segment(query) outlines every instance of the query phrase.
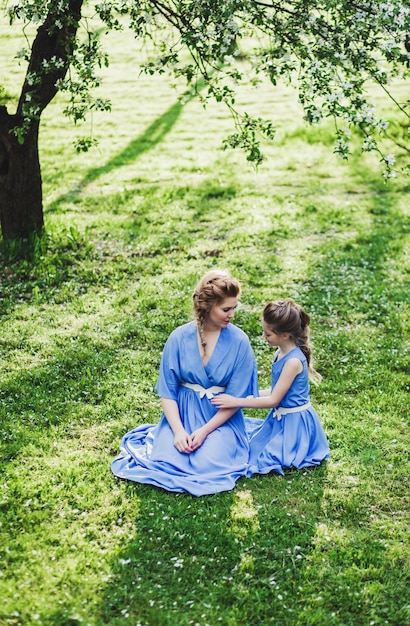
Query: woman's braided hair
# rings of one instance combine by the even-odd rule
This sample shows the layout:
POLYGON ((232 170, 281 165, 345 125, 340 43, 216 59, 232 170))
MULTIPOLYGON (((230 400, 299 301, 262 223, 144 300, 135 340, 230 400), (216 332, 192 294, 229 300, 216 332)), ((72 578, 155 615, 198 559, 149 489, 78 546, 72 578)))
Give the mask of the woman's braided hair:
POLYGON ((300 348, 305 356, 307 360, 309 375, 312 380, 317 382, 321 379, 321 375, 313 369, 312 358, 312 351, 309 340, 310 328, 309 329, 310 318, 303 308, 290 298, 268 303, 263 310, 263 319, 273 332, 280 334, 284 333, 288 333, 300 348))
POLYGON ((230 276, 229 272, 215 269, 209 271, 201 278, 196 287, 193 294, 193 313, 197 321, 197 325, 202 347, 205 354, 206 350, 206 342, 204 338, 204 327, 207 319, 213 307, 219 304, 227 298, 235 297, 239 297, 241 290, 240 282, 230 276))

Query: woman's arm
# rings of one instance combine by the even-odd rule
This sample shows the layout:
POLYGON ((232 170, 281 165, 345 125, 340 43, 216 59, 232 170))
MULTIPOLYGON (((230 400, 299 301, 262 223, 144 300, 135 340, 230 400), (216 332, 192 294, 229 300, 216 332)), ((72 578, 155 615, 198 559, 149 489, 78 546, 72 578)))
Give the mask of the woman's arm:
POLYGON ((166 398, 161 398, 162 409, 174 435, 174 445, 179 452, 184 453, 188 453, 192 452, 192 436, 187 433, 182 424, 180 416, 177 402, 174 400, 166 398))
POLYGON ((231 416, 235 413, 237 409, 231 408, 223 408, 218 411, 205 425, 197 429, 193 432, 191 436, 192 442, 192 450, 195 450, 201 446, 209 434, 229 420, 231 416))
POLYGON ((296 358, 291 358, 285 364, 281 374, 274 388, 266 395, 261 395, 256 398, 251 397, 243 398, 236 398, 227 394, 221 394, 211 399, 212 404, 220 409, 230 407, 241 408, 273 408, 279 405, 281 401, 291 386, 296 376, 302 372, 303 368, 301 361, 296 358))

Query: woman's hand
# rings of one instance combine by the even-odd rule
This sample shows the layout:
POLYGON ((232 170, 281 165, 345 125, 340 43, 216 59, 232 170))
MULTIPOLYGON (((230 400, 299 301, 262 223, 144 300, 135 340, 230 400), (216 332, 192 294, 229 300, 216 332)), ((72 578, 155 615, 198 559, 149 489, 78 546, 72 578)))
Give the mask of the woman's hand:
POLYGON ((192 433, 191 437, 192 445, 192 449, 193 451, 197 449, 202 445, 206 438, 208 434, 208 431, 205 426, 202 427, 197 429, 192 433))
POLYGON ((236 398, 228 394, 220 394, 210 399, 211 403, 219 409, 224 408, 236 408, 241 406, 238 398, 236 398))
POLYGON ((188 454, 193 451, 193 447, 192 436, 188 434, 188 432, 183 429, 177 431, 174 435, 174 445, 177 450, 181 453, 188 454))

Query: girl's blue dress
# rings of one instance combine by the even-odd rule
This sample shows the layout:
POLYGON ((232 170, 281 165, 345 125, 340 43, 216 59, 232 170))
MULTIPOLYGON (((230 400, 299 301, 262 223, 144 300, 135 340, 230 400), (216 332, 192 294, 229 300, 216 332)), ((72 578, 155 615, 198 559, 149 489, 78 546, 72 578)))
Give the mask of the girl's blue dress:
MULTIPOLYGON (((152 424, 139 426, 124 436, 121 443, 120 455, 112 462, 112 471, 117 477, 158 486, 170 491, 181 492, 186 491, 196 496, 231 490, 238 478, 247 474, 249 454, 249 442, 242 410, 237 410, 229 420, 210 434, 200 448, 189 454, 180 453, 174 446, 174 435, 163 412, 158 425, 152 424)), ((180 415, 184 428, 190 433, 202 426, 216 414, 217 408, 212 405, 204 390, 214 386, 225 387, 226 393, 242 397, 258 395, 257 372, 255 357, 247 336, 242 330, 231 324, 222 330, 208 364, 204 367, 200 355, 197 338, 197 327, 194 321, 173 330, 164 347, 156 389, 160 397, 172 399, 178 403, 180 415), (201 386, 201 392, 185 387, 182 382, 201 386)))
POLYGON ((272 364, 272 389, 278 380, 285 364, 291 358, 298 358, 302 362, 303 370, 295 379, 287 393, 280 403, 280 409, 272 409, 265 420, 246 419, 246 426, 250 436, 250 454, 248 471, 247 475, 268 473, 273 470, 283 475, 283 468, 301 468, 318 465, 325 459, 329 458, 329 445, 318 415, 310 403, 309 385, 307 360, 300 348, 296 347, 282 358, 277 360, 278 351, 272 364), (286 413, 286 408, 290 409, 294 412, 286 413))

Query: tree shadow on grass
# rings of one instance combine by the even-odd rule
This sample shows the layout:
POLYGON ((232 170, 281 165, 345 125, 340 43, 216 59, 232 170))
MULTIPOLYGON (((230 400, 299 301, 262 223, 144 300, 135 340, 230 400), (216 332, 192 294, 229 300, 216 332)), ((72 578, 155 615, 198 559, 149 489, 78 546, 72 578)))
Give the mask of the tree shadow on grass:
MULTIPOLYGON (((338 222, 332 237, 325 237, 315 264, 307 273, 301 289, 301 295, 307 307, 322 323, 327 332, 323 334, 324 344, 327 349, 321 356, 321 361, 326 369, 325 374, 340 379, 346 393, 356 393, 358 376, 354 374, 360 368, 362 374, 375 372, 385 353, 377 348, 384 344, 397 349, 396 365, 400 358, 400 354, 406 334, 406 321, 402 314, 402 306, 410 307, 410 291, 407 287, 408 278, 404 272, 400 281, 392 274, 391 267, 401 263, 396 260, 403 257, 410 227, 410 217, 397 205, 397 195, 384 193, 377 183, 371 190, 372 203, 368 210, 369 220, 368 226, 359 225, 357 233, 355 224, 357 207, 353 206, 345 232, 338 222), (339 361, 333 358, 338 346, 328 346, 333 337, 339 342, 339 349, 349 349, 350 358, 339 361), (369 337, 379 335, 378 344, 368 342, 369 337), (360 327, 365 329, 365 335, 361 334, 360 327)), ((330 208, 328 213, 317 217, 318 221, 326 221, 331 231, 333 219, 338 220, 337 214, 330 208)), ((308 209, 302 219, 312 222, 312 212, 308 209)))
POLYGON ((332 237, 324 237, 315 265, 308 269, 304 283, 300 288, 300 297, 315 321, 321 319, 322 334, 314 344, 320 347, 319 368, 325 379, 314 396, 328 408, 330 418, 324 425, 330 441, 332 472, 338 479, 337 484, 328 484, 326 496, 326 511, 319 516, 315 541, 316 546, 307 565, 302 586, 308 602, 300 603, 296 623, 323 626, 333 624, 360 625, 388 623, 404 625, 406 620, 402 599, 406 592, 405 563, 389 557, 391 501, 404 497, 404 482, 401 495, 396 479, 389 471, 390 456, 388 441, 400 431, 401 405, 408 393, 405 375, 408 370, 405 345, 410 301, 405 274, 399 279, 391 270, 403 255, 410 227, 409 217, 400 208, 397 194, 387 194, 383 184, 372 180, 371 172, 362 171, 362 180, 371 200, 360 216, 360 204, 352 207, 352 214, 344 210, 347 221, 345 231, 337 210, 329 207, 319 216, 311 205, 302 218, 311 222, 315 213, 318 223, 335 229, 332 237), (391 362, 385 362, 388 352, 392 355, 391 362), (389 424, 381 428, 387 417, 389 424))
POLYGON ((98 624, 113 623, 119 624, 139 623, 152 626, 164 626, 169 625, 188 626, 193 614, 199 617, 210 609, 205 606, 211 597, 224 605, 229 601, 230 592, 223 585, 219 588, 223 576, 227 571, 226 563, 231 562, 232 552, 237 553, 238 548, 227 534, 229 522, 229 512, 233 498, 232 492, 197 498, 188 494, 173 494, 154 487, 126 483, 122 485, 127 497, 135 503, 134 536, 117 554, 111 566, 112 576, 111 582, 104 590, 98 613, 98 624))
MULTIPOLYGON (((63 203, 75 201, 84 190, 92 183, 102 176, 106 175, 117 169, 128 165, 132 163, 145 153, 151 150, 162 141, 171 130, 177 121, 186 103, 193 99, 194 95, 188 94, 184 101, 184 105, 180 100, 175 103, 149 126, 142 135, 133 140, 118 154, 103 165, 89 169, 81 181, 71 190, 67 193, 60 196, 48 206, 48 212, 57 211, 63 203)), ((199 81, 195 91, 199 92, 204 86, 204 81, 199 81)))
MULTIPOLYGON (((197 499, 185 494, 179 496, 148 487, 124 483, 125 495, 133 501, 132 514, 125 514, 133 529, 111 563, 112 580, 102 588, 97 614, 89 616, 92 623, 125 626, 139 622, 145 626, 184 626, 190 622, 242 626, 265 624, 276 626, 347 624, 365 625, 380 608, 377 595, 383 595, 382 574, 394 575, 394 564, 388 569, 386 565, 383 531, 370 540, 370 499, 364 491, 349 486, 349 496, 339 495, 340 501, 323 510, 323 491, 327 484, 327 465, 304 472, 288 472, 284 479, 271 475, 240 481, 233 492, 197 499), (326 537, 327 526, 332 526, 357 548, 355 561, 350 561, 352 551, 335 536, 326 537), (378 548, 377 559, 368 560, 368 547, 378 548), (374 603, 371 616, 365 594, 360 595, 363 588, 374 603), (344 609, 340 603, 347 598, 349 602, 344 609), (353 580, 357 584, 346 593, 353 580)), ((344 397, 354 392, 355 369, 362 364, 377 373, 377 348, 371 355, 352 332, 352 323, 359 318, 360 325, 368 324, 379 332, 386 329, 386 341, 390 341, 404 292, 390 279, 386 269, 390 255, 401 254, 408 221, 388 202, 377 195, 370 211, 374 218, 367 231, 335 246, 327 238, 321 249, 322 261, 306 271, 304 303, 324 320, 337 325, 328 327, 335 343, 324 363, 328 377, 337 378, 337 368, 343 368, 338 405, 342 410, 344 397), (347 341, 351 356, 355 348, 354 367, 338 362, 337 356, 347 341), (390 306, 394 295, 395 308, 390 306)), ((331 448, 335 447, 336 438, 343 435, 346 445, 356 445, 346 455, 376 446, 361 423, 361 430, 353 430, 354 416, 351 412, 331 433, 331 448)), ((73 358, 72 372, 82 364, 89 369, 93 362, 73 358)), ((70 376, 71 369, 63 367, 57 385, 70 376)), ((403 587, 404 576, 397 580, 397 604, 403 587)), ((50 624, 64 624, 64 618, 56 613, 50 624)), ((19 390, 17 378, 8 391, 16 395, 19 390)), ((401 325, 395 341, 400 342, 404 329, 401 325)), ((39 372, 40 379, 46 381, 50 373, 39 372)), ((374 392, 373 381, 369 376, 369 390, 374 392)), ((67 599, 71 606, 76 607, 76 599, 67 599)), ((104 361, 111 357, 108 349, 104 361)), ((312 220, 311 210, 305 217, 312 220)), ((102 403, 105 397, 95 395, 102 403)), ((372 468, 379 477, 377 465, 372 468)))
POLYGON ((106 398, 112 391, 113 384, 107 371, 107 363, 112 363, 115 359, 115 347, 92 345, 85 345, 80 341, 69 347, 65 344, 64 349, 58 349, 52 359, 42 365, 19 370, 7 377, 2 383, 0 394, 1 409, 0 418, 3 461, 14 459, 30 444, 37 444, 40 448, 49 442, 50 429, 65 429, 67 434, 79 427, 80 423, 89 425, 99 418, 93 408, 104 404, 106 398))
POLYGON ((49 212, 57 211, 63 203, 75 201, 86 188, 89 185, 102 176, 108 174, 114 170, 127 165, 133 162, 143 154, 154 148, 157 144, 161 142, 170 131, 176 122, 183 108, 182 103, 178 102, 172 106, 161 116, 152 123, 141 136, 131 142, 117 155, 101 166, 92 168, 88 171, 80 182, 71 190, 67 193, 60 196, 50 204, 47 210, 49 212))
POLYGON ((283 576, 292 577, 296 584, 302 575, 300 553, 307 554, 321 503, 321 494, 326 477, 326 467, 322 466, 313 471, 291 472, 283 479, 276 474, 239 480, 234 491, 197 498, 186 494, 170 494, 160 489, 127 483, 121 486, 127 497, 135 501, 134 537, 122 547, 111 566, 112 576, 110 584, 105 587, 96 617, 96 624, 115 624, 119 626, 136 623, 146 626, 186 626, 197 623, 213 625, 220 623, 240 626, 262 624, 285 626, 291 614, 291 605, 282 599, 289 585, 283 585, 283 576))

